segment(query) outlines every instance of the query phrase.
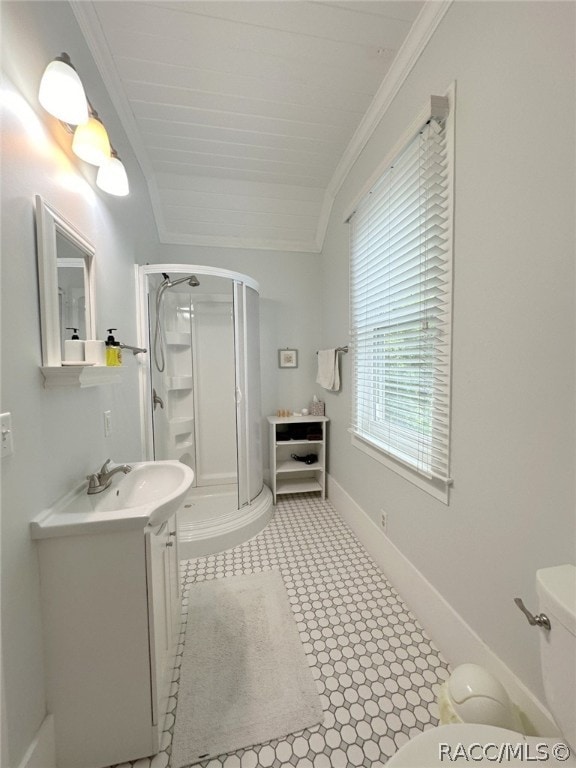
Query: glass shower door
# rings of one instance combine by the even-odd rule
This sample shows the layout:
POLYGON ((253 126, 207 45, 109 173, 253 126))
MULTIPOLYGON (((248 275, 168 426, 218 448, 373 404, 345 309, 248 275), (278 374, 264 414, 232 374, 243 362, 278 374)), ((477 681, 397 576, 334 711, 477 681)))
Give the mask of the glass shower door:
POLYGON ((235 344, 237 447, 238 457, 238 504, 240 508, 248 504, 259 495, 263 486, 262 453, 261 439, 259 337, 259 298, 256 291, 239 282, 234 283, 234 322, 235 344))

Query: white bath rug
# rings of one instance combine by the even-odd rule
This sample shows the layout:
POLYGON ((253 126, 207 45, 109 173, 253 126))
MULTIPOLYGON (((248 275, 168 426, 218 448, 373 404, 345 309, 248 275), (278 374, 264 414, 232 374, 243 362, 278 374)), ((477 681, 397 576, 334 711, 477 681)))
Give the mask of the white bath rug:
POLYGON ((323 717, 320 699, 299 636, 280 573, 276 571, 199 582, 190 587, 188 619, 181 671, 170 768, 181 768, 223 754, 285 736, 321 722, 323 717))

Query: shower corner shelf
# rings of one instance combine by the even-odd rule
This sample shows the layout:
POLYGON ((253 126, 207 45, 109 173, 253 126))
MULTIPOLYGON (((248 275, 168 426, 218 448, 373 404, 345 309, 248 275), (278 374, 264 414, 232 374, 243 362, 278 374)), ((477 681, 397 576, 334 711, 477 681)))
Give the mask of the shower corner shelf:
POLYGON ((167 331, 165 335, 167 345, 177 347, 189 347, 191 344, 191 334, 186 332, 167 331))
POLYGON ((168 378, 167 390, 174 390, 193 389, 193 376, 172 376, 168 378))
POLYGON ((194 418, 185 416, 186 417, 178 417, 172 418, 168 421, 170 434, 174 437, 180 435, 188 434, 194 431, 194 418))
POLYGON ((44 377, 44 388, 51 388, 74 387, 80 388, 84 388, 109 384, 114 384, 121 381, 120 372, 117 367, 113 367, 101 365, 75 365, 71 366, 42 366, 41 370, 44 377))
POLYGON ((278 495, 311 492, 320 492, 323 500, 326 493, 326 482, 325 471, 328 417, 322 416, 307 416, 283 417, 267 416, 270 427, 270 471, 274 504, 278 495), (308 465, 292 458, 292 452, 302 456, 313 452, 318 458, 316 463, 308 465), (310 426, 317 426, 320 439, 308 439, 305 434, 310 426), (291 439, 280 439, 279 434, 289 435, 292 430, 291 439))

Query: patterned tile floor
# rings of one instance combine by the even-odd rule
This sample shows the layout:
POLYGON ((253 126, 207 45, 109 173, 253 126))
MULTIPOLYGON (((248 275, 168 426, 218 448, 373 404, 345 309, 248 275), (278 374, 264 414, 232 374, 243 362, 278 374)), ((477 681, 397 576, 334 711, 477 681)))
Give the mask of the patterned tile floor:
POLYGON ((173 695, 162 743, 162 751, 154 757, 122 764, 116 768, 170 768, 171 744, 177 706, 179 672, 186 626, 187 594, 193 582, 277 569, 281 572, 297 625, 322 700, 324 723, 284 738, 199 763, 199 768, 348 768, 354 766, 378 768, 404 743, 419 732, 438 723, 437 694, 439 685, 448 677, 448 665, 369 555, 329 504, 313 494, 282 497, 272 521, 257 537, 231 550, 199 559, 182 561, 183 609, 182 637, 174 671, 173 695))

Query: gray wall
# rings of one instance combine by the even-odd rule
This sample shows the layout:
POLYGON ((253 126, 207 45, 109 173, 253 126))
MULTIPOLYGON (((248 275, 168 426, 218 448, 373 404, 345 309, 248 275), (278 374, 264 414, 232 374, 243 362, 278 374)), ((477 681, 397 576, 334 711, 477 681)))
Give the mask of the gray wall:
POLYGON ((373 172, 432 94, 441 95, 456 80, 455 261, 452 438, 453 491, 447 507, 351 446, 347 430, 350 408, 349 358, 343 357, 344 379, 342 394, 326 396, 331 422, 330 473, 377 523, 381 507, 388 511, 388 536, 480 636, 528 686, 542 698, 537 639, 511 601, 518 594, 534 609, 536 568, 575 561, 575 466, 574 209, 575 134, 574 119, 574 3, 501 3, 469 2, 453 4, 349 175, 335 202, 324 250, 323 346, 341 343, 347 331, 348 279, 348 228, 342 216, 373 172))
POLYGON ((2 119, 2 412, 11 411, 16 453, 2 461, 2 648, 4 666, 3 717, 6 725, 10 768, 17 766, 45 715, 38 566, 35 547, 29 536, 29 521, 92 472, 110 455, 116 462, 140 459, 136 364, 131 355, 127 355, 120 385, 82 390, 46 390, 40 370, 41 360, 33 196, 39 194, 90 239, 96 249, 97 323, 100 335, 108 325, 119 327, 118 339, 135 344, 136 334, 133 265, 137 255, 153 248, 158 236, 148 224, 152 219, 143 179, 99 79, 68 4, 61 3, 25 3, 2 3, 3 52, 2 119), (69 153, 70 139, 58 122, 46 115, 37 103, 38 86, 45 65, 63 50, 68 51, 126 166, 133 188, 129 198, 113 198, 96 190, 93 170, 69 153), (103 411, 112 410, 113 435, 104 438, 103 411))

